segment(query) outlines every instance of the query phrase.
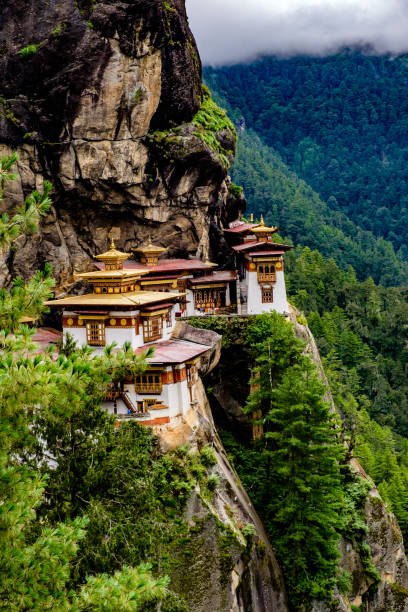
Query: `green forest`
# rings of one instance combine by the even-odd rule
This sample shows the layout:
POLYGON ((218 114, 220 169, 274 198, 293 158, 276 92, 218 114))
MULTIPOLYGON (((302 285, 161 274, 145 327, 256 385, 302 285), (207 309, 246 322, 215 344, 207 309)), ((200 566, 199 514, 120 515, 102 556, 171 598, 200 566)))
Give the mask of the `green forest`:
POLYGON ((286 164, 312 187, 332 210, 344 212, 358 226, 390 241, 403 258, 407 259, 408 215, 408 185, 406 179, 408 102, 406 96, 406 86, 408 75, 408 57, 365 56, 356 51, 322 58, 297 57, 289 59, 266 58, 255 63, 207 70, 206 79, 233 108, 239 109, 247 127, 254 130, 266 144, 276 150, 286 164))

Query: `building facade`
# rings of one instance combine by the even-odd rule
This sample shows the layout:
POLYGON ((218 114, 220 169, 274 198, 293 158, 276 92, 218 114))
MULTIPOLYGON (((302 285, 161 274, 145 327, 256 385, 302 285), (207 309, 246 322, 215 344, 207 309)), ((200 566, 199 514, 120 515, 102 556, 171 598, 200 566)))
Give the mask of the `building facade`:
POLYGON ((236 221, 224 232, 235 259, 235 269, 219 270, 212 262, 195 259, 176 259, 162 258, 167 249, 150 242, 134 250, 134 259, 129 261, 130 255, 117 250, 112 239, 109 251, 96 256, 95 270, 77 276, 91 288, 87 293, 49 301, 48 305, 62 310, 63 336, 69 335, 81 346, 89 345, 97 355, 112 343, 121 348, 126 343, 136 353, 145 353, 152 346, 155 352, 147 357, 148 367, 144 373, 131 380, 124 379, 119 383, 111 384, 104 403, 105 408, 119 419, 136 418, 157 430, 179 422, 197 405, 199 393, 199 371, 201 360, 206 359, 212 348, 213 339, 208 339, 184 338, 174 332, 185 317, 212 314, 258 314, 274 310, 283 314, 288 310, 285 285, 283 255, 291 247, 272 242, 272 236, 278 229, 265 226, 262 219, 258 224, 236 221))

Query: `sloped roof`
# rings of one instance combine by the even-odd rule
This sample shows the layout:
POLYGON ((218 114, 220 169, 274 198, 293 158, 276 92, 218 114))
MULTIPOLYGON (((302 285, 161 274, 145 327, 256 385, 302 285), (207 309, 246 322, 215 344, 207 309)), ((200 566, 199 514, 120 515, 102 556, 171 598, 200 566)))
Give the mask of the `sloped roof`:
POLYGON ((142 346, 135 351, 138 354, 152 347, 154 348, 154 356, 147 359, 148 363, 152 364, 176 364, 185 362, 195 358, 209 350, 211 347, 193 342, 182 340, 168 340, 166 341, 156 342, 142 346))

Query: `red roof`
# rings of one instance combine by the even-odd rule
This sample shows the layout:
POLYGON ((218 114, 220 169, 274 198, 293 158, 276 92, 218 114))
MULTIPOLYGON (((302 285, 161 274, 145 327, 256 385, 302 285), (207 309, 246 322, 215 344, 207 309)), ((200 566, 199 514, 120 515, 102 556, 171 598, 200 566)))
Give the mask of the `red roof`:
MULTIPOLYGON (((164 259, 158 261, 157 265, 151 266, 130 260, 124 262, 122 267, 126 270, 143 271, 149 270, 150 274, 148 277, 144 275, 143 280, 147 280, 159 273, 163 273, 177 271, 187 271, 212 269, 212 266, 198 259, 164 259)), ((104 265, 99 262, 95 262, 96 268, 103 270, 105 269, 104 265)), ((167 277, 161 276, 161 279, 167 277)))
POLYGON ((236 272, 232 270, 225 270, 221 271, 214 271, 213 274, 199 277, 190 280, 190 284, 193 285, 207 283, 228 282, 236 280, 236 272))
MULTIPOLYGON (((233 247, 231 248, 237 252, 246 251, 251 249, 258 249, 258 245, 263 248, 258 250, 266 249, 264 248, 268 247, 270 251, 270 247, 285 251, 292 249, 293 247, 289 245, 271 242, 269 241, 262 241, 258 242, 254 241, 248 242, 233 247)), ((267 251, 262 251, 265 252, 267 251)))
POLYGON ((137 355, 138 354, 152 347, 154 348, 154 356, 147 359, 148 363, 153 364, 176 364, 185 362, 197 357, 210 349, 209 346, 183 340, 166 340, 168 341, 157 342, 145 345, 136 350, 137 355))
POLYGON ((244 233, 248 231, 252 228, 257 226, 260 224, 247 223, 243 223, 241 224, 236 226, 229 229, 225 229, 224 232, 233 233, 244 233))
POLYGON ((259 246, 257 245, 263 245, 268 244, 264 241, 256 242, 256 238, 255 240, 244 243, 236 246, 232 246, 232 249, 238 252, 256 248, 259 246))
POLYGON ((283 255, 286 252, 282 250, 270 250, 268 251, 263 251, 251 252, 250 251, 249 256, 254 257, 261 257, 266 255, 271 256, 283 255))

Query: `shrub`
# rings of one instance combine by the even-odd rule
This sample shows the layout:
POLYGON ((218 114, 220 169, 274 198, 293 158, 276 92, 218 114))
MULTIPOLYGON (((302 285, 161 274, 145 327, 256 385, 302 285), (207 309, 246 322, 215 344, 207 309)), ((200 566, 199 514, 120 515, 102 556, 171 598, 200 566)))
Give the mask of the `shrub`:
POLYGON ((211 446, 207 445, 202 448, 202 449, 200 453, 201 462, 206 468, 211 467, 217 464, 217 458, 214 450, 211 446))
POLYGON ((207 482, 207 487, 210 491, 214 491, 219 485, 220 483, 220 479, 218 475, 219 474, 212 474, 208 477, 207 482))
POLYGON ((32 55, 36 54, 37 50, 37 45, 33 44, 31 44, 27 46, 21 49, 20 49, 19 53, 21 57, 28 57, 32 55))

